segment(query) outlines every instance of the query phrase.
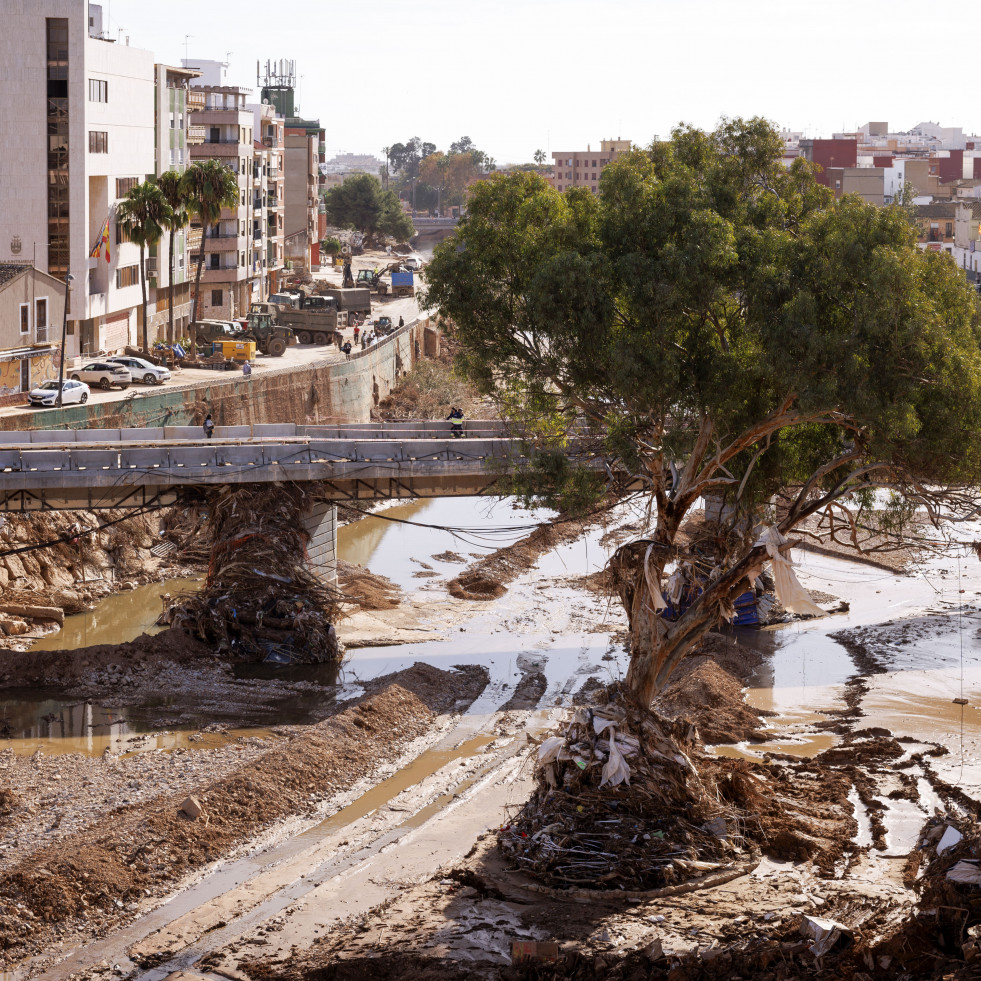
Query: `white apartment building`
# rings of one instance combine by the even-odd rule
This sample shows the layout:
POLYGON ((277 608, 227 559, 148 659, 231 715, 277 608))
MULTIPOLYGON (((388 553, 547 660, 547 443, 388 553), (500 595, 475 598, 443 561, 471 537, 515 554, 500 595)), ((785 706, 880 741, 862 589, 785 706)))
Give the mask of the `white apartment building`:
POLYGON ((137 341, 141 292, 139 282, 139 248, 119 240, 114 222, 110 221, 109 260, 90 257, 105 222, 126 190, 155 172, 154 90, 155 74, 153 54, 97 36, 101 33, 101 8, 84 0, 3 0, 4 29, 0 38, 0 84, 8 110, 0 118, 0 136, 5 150, 0 157, 0 261, 33 259, 37 267, 62 280, 70 270, 73 280, 69 303, 67 356, 117 349, 137 341))

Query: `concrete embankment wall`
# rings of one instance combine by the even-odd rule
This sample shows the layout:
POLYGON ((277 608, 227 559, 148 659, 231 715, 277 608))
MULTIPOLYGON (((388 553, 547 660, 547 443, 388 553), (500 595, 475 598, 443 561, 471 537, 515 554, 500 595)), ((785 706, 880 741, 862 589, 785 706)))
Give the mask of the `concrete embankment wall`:
MULTIPOLYGON (((419 319, 347 360, 314 363, 292 368, 265 368, 255 371, 248 380, 235 373, 229 380, 209 381, 192 389, 130 387, 138 397, 55 410, 24 410, 0 418, 0 430, 138 427, 201 424, 209 411, 218 425, 233 425, 286 422, 309 425, 331 422, 368 422, 372 408, 385 398, 419 358, 438 353, 438 335, 428 319, 419 319)), ((187 369, 175 379, 181 386, 193 381, 194 369, 187 369)))

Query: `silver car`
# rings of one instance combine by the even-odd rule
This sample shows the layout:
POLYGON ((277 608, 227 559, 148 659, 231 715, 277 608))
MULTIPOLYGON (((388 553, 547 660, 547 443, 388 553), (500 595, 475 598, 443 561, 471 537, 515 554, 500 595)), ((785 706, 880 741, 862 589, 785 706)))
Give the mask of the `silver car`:
POLYGON ((116 364, 106 361, 93 361, 72 372, 71 379, 97 385, 104 390, 109 390, 114 384, 123 390, 128 387, 132 379, 129 369, 120 364, 116 364))
POLYGON ((162 384, 171 378, 171 372, 165 367, 161 367, 141 358, 130 356, 115 356, 105 359, 109 363, 121 365, 129 370, 133 381, 142 381, 145 385, 162 384))

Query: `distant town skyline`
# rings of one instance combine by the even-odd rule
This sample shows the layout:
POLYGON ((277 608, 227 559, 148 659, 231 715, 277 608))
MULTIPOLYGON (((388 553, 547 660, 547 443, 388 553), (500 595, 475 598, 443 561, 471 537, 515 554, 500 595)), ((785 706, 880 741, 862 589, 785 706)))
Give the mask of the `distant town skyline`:
POLYGON ((722 116, 765 116, 775 124, 816 138, 854 129, 871 119, 888 121, 891 129, 906 130, 926 119, 963 128, 966 133, 981 131, 981 110, 970 86, 933 82, 923 47, 924 7, 907 0, 883 6, 870 0, 832 0, 820 6, 787 4, 778 0, 690 0, 683 4, 644 0, 501 0, 491 8, 462 0, 385 0, 337 5, 300 0, 280 12, 257 0, 239 0, 233 17, 221 5, 172 0, 165 16, 144 0, 103 0, 104 26, 109 37, 153 51, 158 61, 178 65, 185 56, 228 62, 226 83, 255 88, 257 61, 292 59, 297 63, 299 111, 325 125, 328 158, 339 152, 382 154, 382 147, 417 135, 443 149, 464 134, 499 162, 530 162, 537 148, 548 154, 621 137, 642 145, 667 134, 681 121, 711 129, 722 116))

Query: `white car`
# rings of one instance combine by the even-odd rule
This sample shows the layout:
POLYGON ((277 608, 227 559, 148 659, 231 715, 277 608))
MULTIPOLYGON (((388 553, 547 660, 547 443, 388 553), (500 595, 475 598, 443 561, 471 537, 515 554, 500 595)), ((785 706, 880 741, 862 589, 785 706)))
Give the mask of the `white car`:
POLYGON ((423 268, 423 264, 422 260, 414 256, 412 256, 407 258, 402 262, 406 270, 414 272, 419 271, 423 268))
POLYGON ((94 361, 74 370, 70 376, 73 380, 96 384, 104 390, 109 390, 114 384, 123 390, 128 387, 132 379, 129 369, 120 364, 116 364, 105 361, 94 361))
POLYGON ((171 372, 165 367, 155 365, 145 359, 129 356, 115 356, 105 359, 109 363, 121 365, 129 370, 133 381, 141 381, 147 385, 156 384, 162 384, 171 378, 171 372))
MULTIPOLYGON (((32 406, 54 406, 57 402, 59 383, 55 379, 44 383, 31 391, 29 395, 29 401, 32 406)), ((90 393, 90 387, 83 382, 70 379, 63 381, 62 404, 83 404, 88 401, 90 393)))

